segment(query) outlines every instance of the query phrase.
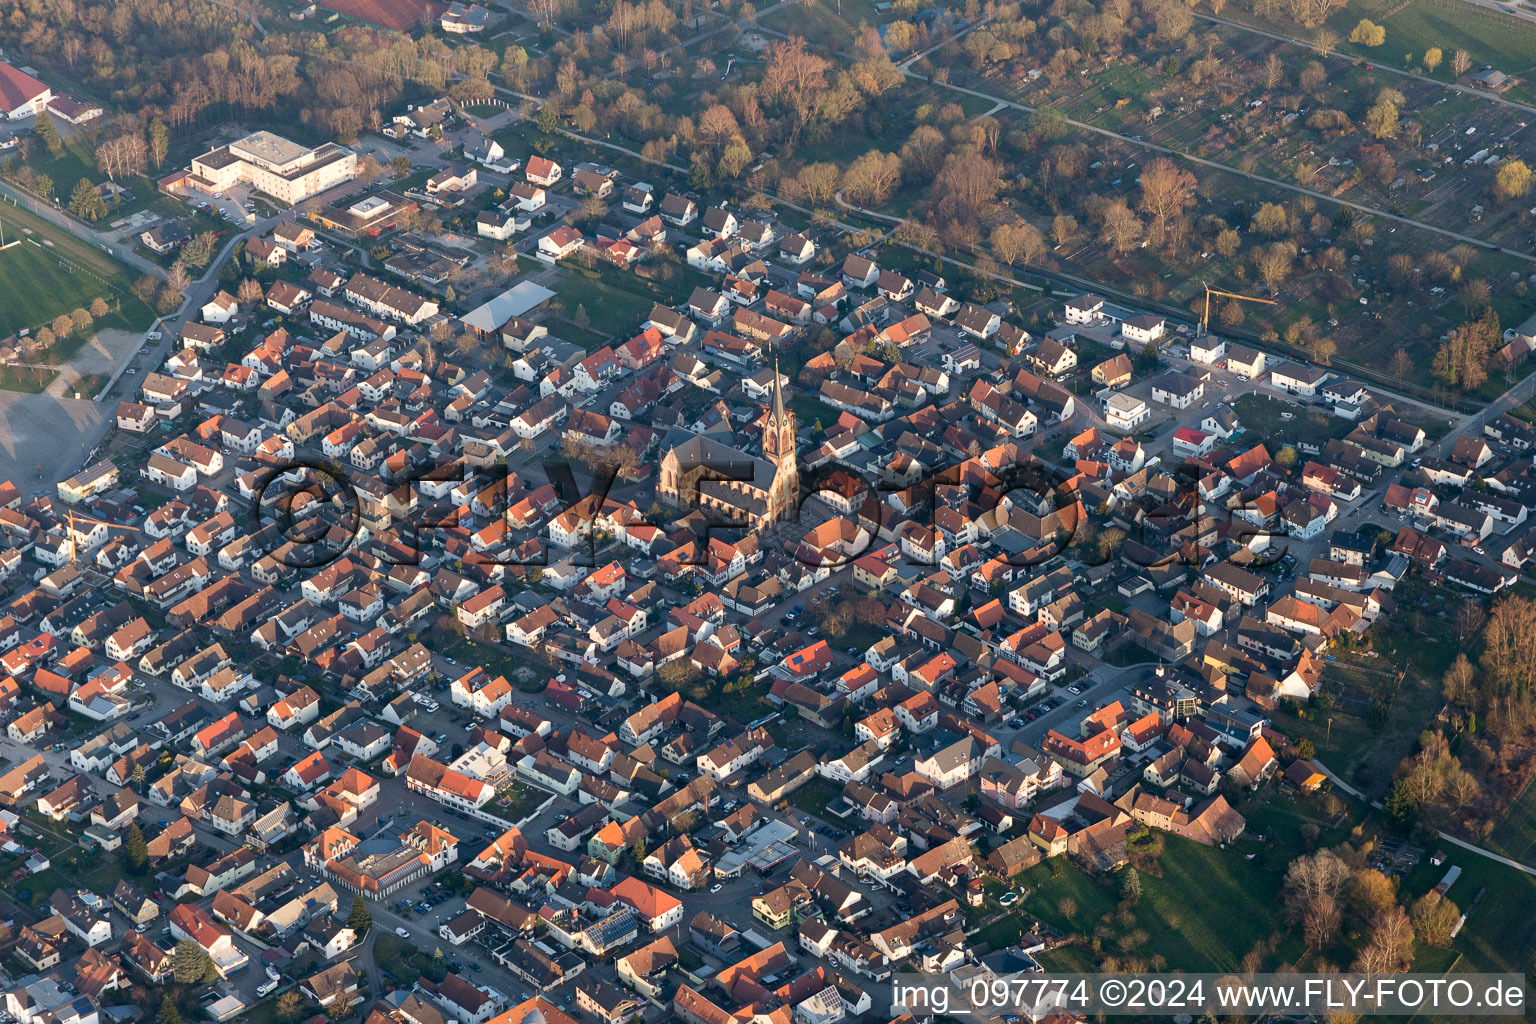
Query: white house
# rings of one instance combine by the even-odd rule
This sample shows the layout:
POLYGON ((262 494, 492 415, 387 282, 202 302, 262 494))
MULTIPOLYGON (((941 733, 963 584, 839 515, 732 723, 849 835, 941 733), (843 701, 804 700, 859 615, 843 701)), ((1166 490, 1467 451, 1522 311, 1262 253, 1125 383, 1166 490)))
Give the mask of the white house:
POLYGON ((1154 401, 1181 410, 1191 407, 1203 396, 1204 386, 1203 382, 1191 376, 1175 371, 1170 371, 1154 381, 1152 395, 1154 401))
POLYGON ((0 115, 9 120, 19 120, 39 115, 53 97, 53 93, 47 85, 7 63, 0 62, 0 115))
POLYGON ((1150 409, 1145 400, 1125 392, 1114 392, 1104 399, 1104 413, 1107 425, 1111 428, 1127 432, 1132 431, 1150 417, 1150 409))
POLYGON ((1125 320, 1121 326, 1121 333, 1128 343, 1144 344, 1154 342, 1163 337, 1166 323, 1165 318, 1152 314, 1139 314, 1125 320))
POLYGON ((1209 454, 1214 446, 1215 438, 1214 434, 1186 427, 1182 427, 1175 431, 1172 440, 1172 447, 1175 453, 1180 455, 1200 457, 1209 454))
POLYGON ((1190 344, 1190 360, 1195 363, 1203 365, 1214 366, 1222 363, 1226 356, 1226 342, 1212 335, 1208 335, 1204 338, 1194 340, 1190 344))
POLYGON ((551 187, 561 180, 564 171, 559 164, 547 158, 537 155, 529 158, 525 173, 528 181, 543 188, 551 187))
POLYGON ((1064 318, 1068 324, 1083 325, 1096 323, 1100 318, 1105 301, 1102 297, 1091 294, 1083 294, 1065 303, 1064 318))
POLYGON ((1272 385, 1300 395, 1313 396, 1330 375, 1325 369, 1308 364, 1289 364, 1282 368, 1272 370, 1270 375, 1272 385))
POLYGON ((234 297, 221 290, 210 300, 201 307, 201 315, 203 320, 209 323, 228 323, 238 312, 238 303, 234 297))

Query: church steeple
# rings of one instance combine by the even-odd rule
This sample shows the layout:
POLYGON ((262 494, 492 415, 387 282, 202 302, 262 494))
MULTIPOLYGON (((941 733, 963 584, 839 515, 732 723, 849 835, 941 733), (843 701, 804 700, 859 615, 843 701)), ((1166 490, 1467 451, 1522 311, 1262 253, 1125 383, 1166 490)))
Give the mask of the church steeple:
POLYGON ((795 421, 792 413, 785 408, 777 359, 775 355, 773 367, 774 378, 771 408, 764 425, 762 446, 764 457, 777 465, 782 465, 787 461, 792 463, 795 457, 796 439, 795 421))

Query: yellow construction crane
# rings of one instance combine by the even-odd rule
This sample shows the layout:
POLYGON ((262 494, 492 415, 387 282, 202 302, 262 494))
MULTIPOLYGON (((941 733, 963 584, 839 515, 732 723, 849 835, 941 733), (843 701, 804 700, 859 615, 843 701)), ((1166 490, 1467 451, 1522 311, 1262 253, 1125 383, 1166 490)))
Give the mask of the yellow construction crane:
POLYGON ((80 533, 75 526, 77 522, 131 532, 137 532, 136 528, 124 526, 92 518, 70 511, 67 515, 70 547, 69 564, 73 565, 76 560, 78 546, 76 538, 80 533))
POLYGON ((1236 300, 1273 305, 1278 305, 1277 301, 1212 289, 1207 285, 1203 285, 1205 292, 1204 312, 1200 322, 1198 336, 1202 337, 1207 333, 1210 314, 1210 301, 1212 296, 1228 297, 1236 300))

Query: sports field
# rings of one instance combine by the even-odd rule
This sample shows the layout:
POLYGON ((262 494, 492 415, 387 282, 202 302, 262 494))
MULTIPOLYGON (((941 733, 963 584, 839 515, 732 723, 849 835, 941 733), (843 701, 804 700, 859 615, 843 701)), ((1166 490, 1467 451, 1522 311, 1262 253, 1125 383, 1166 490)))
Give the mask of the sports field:
POLYGON ((153 318, 153 313, 130 292, 136 273, 116 260, 25 211, 0 203, 0 228, 9 247, 0 251, 0 339, 27 327, 36 330, 58 316, 82 307, 88 308, 96 297, 103 297, 114 312, 101 320, 101 326, 141 328, 153 318))

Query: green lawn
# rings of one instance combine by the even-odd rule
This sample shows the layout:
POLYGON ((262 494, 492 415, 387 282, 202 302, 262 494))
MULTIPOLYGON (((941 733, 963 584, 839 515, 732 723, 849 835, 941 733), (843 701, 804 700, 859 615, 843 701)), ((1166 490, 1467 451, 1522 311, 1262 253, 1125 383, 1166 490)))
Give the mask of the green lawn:
POLYGON ((557 296, 550 304, 551 310, 566 319, 604 335, 625 339, 635 333, 654 302, 675 303, 685 299, 696 284, 706 283, 704 279, 686 266, 678 266, 672 280, 663 286, 632 274, 602 269, 590 271, 572 267, 555 288, 557 296))
POLYGON ((1248 447, 1262 438, 1270 443, 1270 452, 1273 456, 1282 444, 1294 444, 1304 441, 1321 444, 1330 439, 1343 436, 1353 427, 1349 422, 1321 411, 1306 408, 1297 404, 1254 393, 1239 395, 1233 402, 1233 406, 1243 426, 1255 436, 1247 440, 1248 447), (1292 418, 1283 419, 1287 414, 1292 418))
POLYGON ((813 815, 829 820, 824 817, 827 806, 841 794, 842 787, 830 781, 816 777, 795 791, 789 798, 792 805, 804 813, 813 815))
MULTIPOLYGON (((874 25, 894 18, 893 12, 877 13, 873 0, 813 0, 813 2, 786 6, 765 17, 763 23, 765 27, 789 34, 802 36, 813 45, 844 47, 855 41, 860 24, 874 25)), ((717 60, 717 64, 724 66, 724 62, 717 60)))
POLYGON ((1487 847, 1518 861, 1529 863, 1536 858, 1536 786, 1527 785, 1519 800, 1512 804, 1486 841, 1487 847))
POLYGON ((1475 854, 1444 844, 1435 846, 1450 855, 1445 864, 1437 867, 1430 864, 1427 855, 1402 882, 1402 901, 1411 902, 1438 883, 1452 864, 1460 866, 1463 872, 1446 895, 1467 915, 1467 922, 1453 944, 1453 949, 1465 957, 1458 970, 1529 973, 1536 944, 1536 917, 1529 912, 1536 899, 1536 878, 1475 854), (1477 902, 1478 892, 1485 892, 1481 902, 1477 902))
POLYGON ((1459 601, 1411 581, 1394 595, 1399 611, 1373 628, 1367 636, 1380 657, 1367 658, 1357 654, 1340 654, 1324 674, 1324 689, 1335 696, 1336 707, 1307 709, 1305 719, 1279 714, 1275 726, 1295 740, 1311 739, 1321 761, 1340 777, 1375 798, 1384 797, 1396 765, 1413 750, 1414 744, 1441 704, 1439 682, 1460 648, 1451 630, 1451 620, 1459 601), (1372 702, 1379 697, 1391 700, 1384 718, 1371 714, 1372 702), (1396 672, 1403 665, 1407 671, 1400 687, 1396 682, 1396 672))
MULTIPOLYGON (((96 186, 108 180, 107 176, 98 169, 93 149, 78 138, 65 144, 63 152, 55 156, 40 144, 35 146, 33 154, 27 163, 36 173, 48 175, 54 182, 54 194, 66 203, 72 190, 82 177, 96 186)), ((116 207, 109 207, 109 213, 103 222, 109 222, 146 209, 154 209, 168 215, 178 215, 184 208, 174 199, 159 193, 152 178, 140 175, 118 176, 116 182, 132 194, 132 199, 116 207)), ((178 166, 168 158, 161 175, 178 166)))
POLYGON ((147 326, 154 314, 129 291, 137 275, 125 265, 27 212, 6 204, 0 207, 0 219, 7 243, 19 238, 22 242, 0 252, 0 338, 24 328, 38 329, 57 316, 91 304, 96 297, 105 297, 115 312, 99 321, 101 326, 135 329, 147 326))
POLYGON ((409 945, 391 933, 380 931, 375 941, 374 955, 377 961, 387 973, 406 985, 413 985, 426 972, 432 957, 431 952, 424 952, 409 945))
MULTIPOLYGON (((1162 877, 1141 873, 1142 898, 1133 910, 1129 922, 1117 918, 1119 873, 1102 881, 1088 875, 1065 858, 1055 858, 1028 871, 1017 880, 1032 891, 1016 907, 1052 928, 1090 938, 1101 924, 1108 924, 1104 950, 1114 956, 1164 957, 1167 970, 1218 971, 1236 969, 1245 954, 1280 927, 1278 899, 1282 873, 1244 858, 1259 845, 1245 839, 1223 850, 1166 835, 1160 862, 1162 877)), ((1049 968, 1068 970, 1092 969, 1093 953, 1083 944, 1053 950, 1043 958, 1049 968)), ((992 938, 1007 938, 1008 926, 997 922, 988 929, 992 938)))
POLYGON ((1417 61, 1429 47, 1441 47, 1445 58, 1435 77, 1449 82, 1454 78, 1450 60, 1456 49, 1465 49, 1473 59, 1473 70, 1488 64, 1512 76, 1527 79, 1504 95, 1527 103, 1536 97, 1529 80, 1536 67, 1536 26, 1524 20, 1452 0, 1411 0, 1407 3, 1393 3, 1377 0, 1369 5, 1351 4, 1349 9, 1330 21, 1335 28, 1343 26, 1342 49, 1403 66, 1403 55, 1411 53, 1417 61), (1348 32, 1370 6, 1393 12, 1380 19, 1387 32, 1386 44, 1373 50, 1347 43, 1348 32))
POLYGON ((515 780, 498 793, 495 806, 498 816, 514 821, 521 821, 549 798, 549 794, 521 780, 515 780))

